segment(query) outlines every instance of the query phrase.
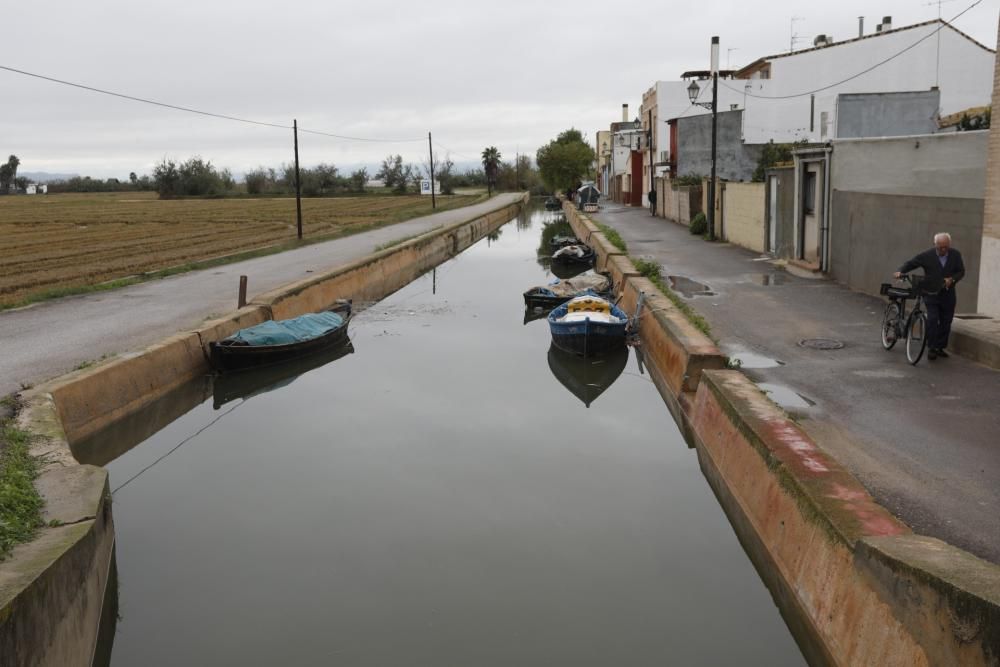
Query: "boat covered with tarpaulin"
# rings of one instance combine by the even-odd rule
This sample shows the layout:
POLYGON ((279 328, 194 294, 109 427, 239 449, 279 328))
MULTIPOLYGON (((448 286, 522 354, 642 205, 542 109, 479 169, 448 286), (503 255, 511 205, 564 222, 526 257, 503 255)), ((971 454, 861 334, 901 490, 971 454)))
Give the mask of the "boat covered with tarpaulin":
POLYGON ((352 312, 351 303, 343 300, 327 311, 312 313, 285 320, 273 320, 243 329, 224 339, 209 344, 211 365, 219 372, 224 372, 264 366, 285 362, 309 354, 341 345, 347 341, 347 331, 352 312))

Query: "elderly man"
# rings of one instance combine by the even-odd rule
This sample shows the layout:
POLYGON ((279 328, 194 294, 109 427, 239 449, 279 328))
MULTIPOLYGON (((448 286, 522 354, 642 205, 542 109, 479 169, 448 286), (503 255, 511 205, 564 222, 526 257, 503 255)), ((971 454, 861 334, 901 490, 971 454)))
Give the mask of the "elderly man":
POLYGON ((903 264, 895 274, 896 279, 917 268, 923 269, 924 277, 921 287, 926 295, 924 301, 927 307, 928 323, 928 359, 945 358, 949 356, 946 350, 956 306, 955 285, 965 276, 965 268, 961 255, 958 250, 951 248, 951 237, 947 232, 934 235, 934 247, 917 255, 903 264))

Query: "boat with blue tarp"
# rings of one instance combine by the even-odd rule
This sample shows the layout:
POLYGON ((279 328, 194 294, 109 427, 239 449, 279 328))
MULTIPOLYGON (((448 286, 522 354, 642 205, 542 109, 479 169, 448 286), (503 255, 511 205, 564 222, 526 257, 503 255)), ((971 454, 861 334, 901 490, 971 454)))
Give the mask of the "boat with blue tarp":
POLYGON ((214 369, 223 372, 254 368, 285 362, 309 354, 341 345, 347 341, 348 326, 352 313, 351 301, 341 301, 327 311, 308 314, 287 320, 269 321, 243 329, 222 340, 209 343, 210 361, 214 369))
POLYGON ((629 323, 628 315, 616 305, 605 299, 591 295, 576 297, 554 309, 548 317, 553 344, 562 350, 585 357, 601 355, 624 347, 629 323))

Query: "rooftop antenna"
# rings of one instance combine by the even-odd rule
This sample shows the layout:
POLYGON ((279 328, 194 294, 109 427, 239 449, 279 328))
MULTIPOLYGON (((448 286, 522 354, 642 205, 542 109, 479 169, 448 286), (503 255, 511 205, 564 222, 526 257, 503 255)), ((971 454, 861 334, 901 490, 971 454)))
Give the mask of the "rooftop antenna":
POLYGON ((800 22, 805 20, 804 17, 798 16, 792 16, 790 20, 790 53, 794 51, 796 41, 801 39, 795 31, 795 26, 796 22, 800 22))
MULTIPOLYGON (((939 26, 936 35, 936 63, 935 84, 935 88, 939 87, 940 54, 941 26, 939 26)), ((934 0, 931 2, 925 3, 925 6, 937 5, 938 9, 938 20, 942 22, 942 5, 956 1, 954 0, 934 0)))

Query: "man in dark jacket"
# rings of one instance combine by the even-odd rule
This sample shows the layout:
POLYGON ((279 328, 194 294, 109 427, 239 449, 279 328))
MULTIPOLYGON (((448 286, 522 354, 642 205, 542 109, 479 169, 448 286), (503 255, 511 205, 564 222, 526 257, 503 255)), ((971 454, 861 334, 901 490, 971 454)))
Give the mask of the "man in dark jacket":
POLYGON ((927 307, 928 325, 927 334, 930 360, 948 357, 946 349, 956 306, 955 285, 965 276, 965 268, 960 252, 951 247, 951 236, 945 232, 934 235, 934 247, 917 255, 903 264, 895 274, 898 279, 903 274, 919 268, 923 269, 924 277, 920 287, 926 294, 924 301, 927 307))

